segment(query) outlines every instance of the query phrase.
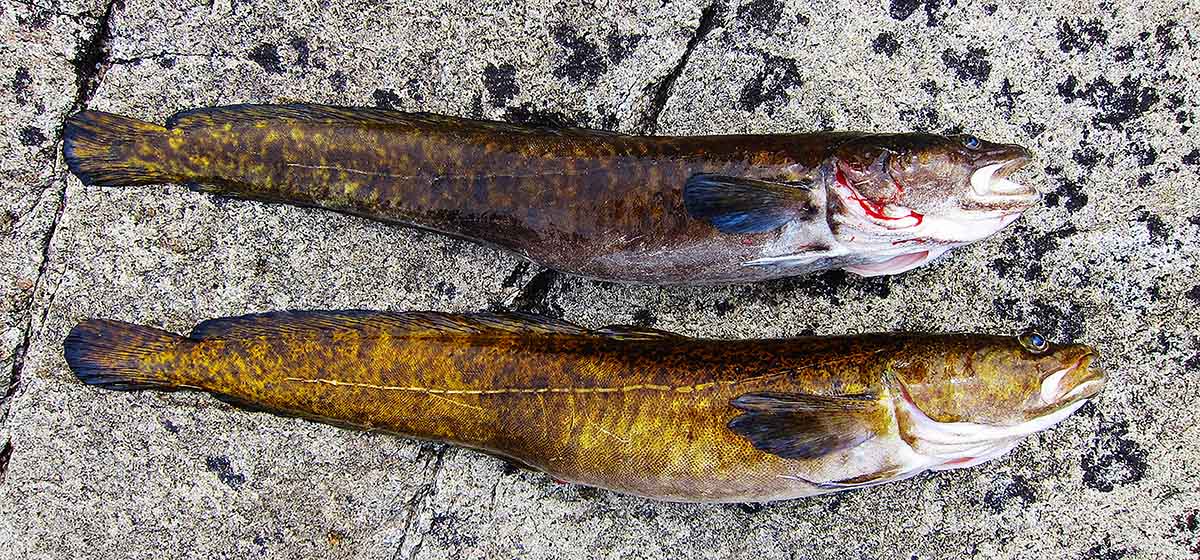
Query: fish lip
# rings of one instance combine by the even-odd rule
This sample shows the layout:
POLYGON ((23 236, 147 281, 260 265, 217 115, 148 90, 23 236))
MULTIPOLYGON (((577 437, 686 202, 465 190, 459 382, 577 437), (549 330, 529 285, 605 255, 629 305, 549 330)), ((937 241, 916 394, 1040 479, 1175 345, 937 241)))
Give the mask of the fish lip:
POLYGON ((1091 367, 1092 362, 1098 355, 1094 350, 1083 353, 1066 371, 1063 380, 1070 380, 1079 372, 1084 372, 1082 377, 1068 389, 1064 390, 1061 385, 1054 403, 1058 408, 1078 401, 1091 398, 1101 392, 1106 384, 1107 378, 1103 371, 1091 367))
POLYGON ((1040 197, 1035 189, 1009 180, 1011 175, 1032 161, 1032 153, 1025 148, 1017 145, 1002 145, 976 160, 977 167, 970 176, 970 200, 977 205, 987 208, 1000 210, 1002 214, 1020 213, 1032 206, 1040 197))

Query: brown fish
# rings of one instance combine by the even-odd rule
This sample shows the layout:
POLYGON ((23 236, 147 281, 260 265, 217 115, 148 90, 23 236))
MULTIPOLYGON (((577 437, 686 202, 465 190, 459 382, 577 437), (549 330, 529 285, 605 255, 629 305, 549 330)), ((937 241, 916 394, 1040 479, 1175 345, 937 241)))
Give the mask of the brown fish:
POLYGON ((1090 366, 1096 352, 1084 345, 1054 346, 1035 333, 1016 337, 973 335, 882 334, 766 340, 705 340, 644 328, 617 326, 591 330, 557 320, 525 315, 316 311, 271 313, 204 321, 187 336, 110 320, 89 320, 74 328, 64 343, 67 362, 82 382, 110 389, 199 389, 235 405, 343 425, 453 443, 504 456, 563 480, 661 500, 707 502, 767 501, 800 497, 903 479, 925 471, 973 466, 1009 451, 1024 437, 1062 421, 1102 389, 1106 377, 1090 366))
POLYGON ((542 265, 576 275, 620 282, 649 283, 724 283, 754 281, 838 268, 864 275, 893 274, 920 266, 953 248, 985 238, 1015 220, 1038 199, 1035 191, 1005 178, 1028 161, 1031 154, 1020 146, 987 142, 967 135, 833 133, 675 137, 632 136, 594 130, 545 128, 388 110, 302 105, 242 105, 185 111, 172 116, 165 127, 107 113, 86 110, 67 119, 63 156, 83 183, 106 186, 177 183, 217 195, 319 207, 441 232, 506 249, 542 265))

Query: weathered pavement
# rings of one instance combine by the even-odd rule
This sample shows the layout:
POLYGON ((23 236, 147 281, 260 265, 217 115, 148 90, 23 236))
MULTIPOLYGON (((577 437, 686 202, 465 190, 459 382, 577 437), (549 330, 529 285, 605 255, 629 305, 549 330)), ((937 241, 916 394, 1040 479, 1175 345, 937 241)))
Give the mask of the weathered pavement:
POLYGON ((1198 12, 1185 1, 1087 3, 882 1, 849 8, 830 0, 795 6, 774 0, 704 3, 679 0, 617 4, 423 0, 388 9, 371 2, 207 2, 0 0, 0 388, 0 558, 268 558, 729 558, 1194 558, 1200 551, 1200 374, 1197 180, 1200 158, 1196 129, 1198 12), (238 411, 199 395, 101 392, 77 384, 61 358, 61 340, 76 321, 97 315, 185 331, 202 319, 276 308, 407 309, 528 308, 592 326, 634 322, 694 335, 740 337, 909 329, 1013 332, 1034 324, 1058 340, 1081 340, 1099 347, 1112 380, 1102 398, 1053 431, 1032 438, 1006 458, 980 467, 829 497, 760 506, 668 505, 555 483, 474 452, 238 411), (1021 178, 1041 187, 1046 202, 996 238, 900 278, 862 280, 841 274, 731 288, 669 289, 609 285, 558 276, 473 244, 320 211, 217 199, 173 186, 118 189, 84 188, 66 172, 59 153, 62 118, 80 108, 111 110, 160 121, 177 110, 207 105, 302 100, 671 134, 835 129, 964 131, 1032 147, 1039 159, 1021 178))

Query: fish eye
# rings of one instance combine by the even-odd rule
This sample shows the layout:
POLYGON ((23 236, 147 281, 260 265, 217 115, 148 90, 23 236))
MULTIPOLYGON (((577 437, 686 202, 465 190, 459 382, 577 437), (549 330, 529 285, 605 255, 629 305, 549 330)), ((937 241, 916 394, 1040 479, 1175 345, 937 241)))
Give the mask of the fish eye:
POLYGON ((1038 333, 1032 331, 1021 335, 1018 340, 1024 348, 1032 353, 1039 354, 1047 350, 1049 344, 1045 337, 1038 333))
POLYGON ((980 145, 980 140, 976 137, 972 135, 967 135, 963 138, 962 143, 966 148, 971 150, 975 150, 979 149, 980 145))

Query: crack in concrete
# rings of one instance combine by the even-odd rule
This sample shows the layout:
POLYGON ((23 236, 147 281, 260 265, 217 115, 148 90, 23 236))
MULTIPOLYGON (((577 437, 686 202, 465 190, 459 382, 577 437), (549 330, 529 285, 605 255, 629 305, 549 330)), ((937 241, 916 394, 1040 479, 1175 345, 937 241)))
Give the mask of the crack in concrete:
MULTIPOLYGON (((52 174, 59 178, 54 181, 60 184, 54 215, 40 248, 41 258, 29 297, 26 313, 27 317, 22 333, 22 340, 13 351, 13 363, 5 393, 0 397, 0 423, 6 422, 13 397, 20 386, 30 345, 33 339, 34 311, 37 294, 42 291, 42 286, 50 260, 50 251, 66 207, 66 178, 56 159, 52 165, 52 174)), ((109 42, 112 36, 112 16, 117 9, 125 7, 122 0, 111 0, 98 20, 94 32, 81 44, 77 55, 72 64, 76 70, 76 95, 68 114, 86 108, 96 90, 108 64, 109 42)), ((11 441, 7 441, 0 457, 0 471, 6 474, 8 459, 12 452, 11 441)), ((58 291, 56 286, 41 314, 40 324, 44 324, 51 304, 58 291)), ((61 145, 63 138, 63 130, 61 126, 57 131, 55 145, 61 145)))
POLYGON ((688 42, 686 48, 670 72, 648 89, 653 91, 654 95, 648 111, 640 127, 642 134, 653 135, 657 133, 659 128, 659 119, 673 93, 675 84, 685 69, 694 50, 712 30, 716 26, 718 13, 721 9, 720 2, 715 1, 702 10, 697 28, 688 42))
POLYGON ((9 461, 13 451, 13 446, 10 438, 9 440, 6 440, 2 448, 0 448, 0 485, 3 485, 6 479, 9 461))
MULTIPOLYGON (((434 464, 431 472, 422 486, 406 504, 409 514, 405 521, 400 542, 396 549, 396 553, 393 558, 399 560, 411 560, 416 557, 423 545, 425 535, 424 531, 419 532, 417 541, 408 555, 404 555, 404 546, 407 541, 408 534, 414 520, 419 520, 420 516, 429 508, 428 499, 436 495, 437 491, 437 479, 443 467, 445 454, 448 448, 446 444, 441 444, 433 455, 434 464)), ((427 455, 425 462, 427 466, 430 460, 427 455)))

